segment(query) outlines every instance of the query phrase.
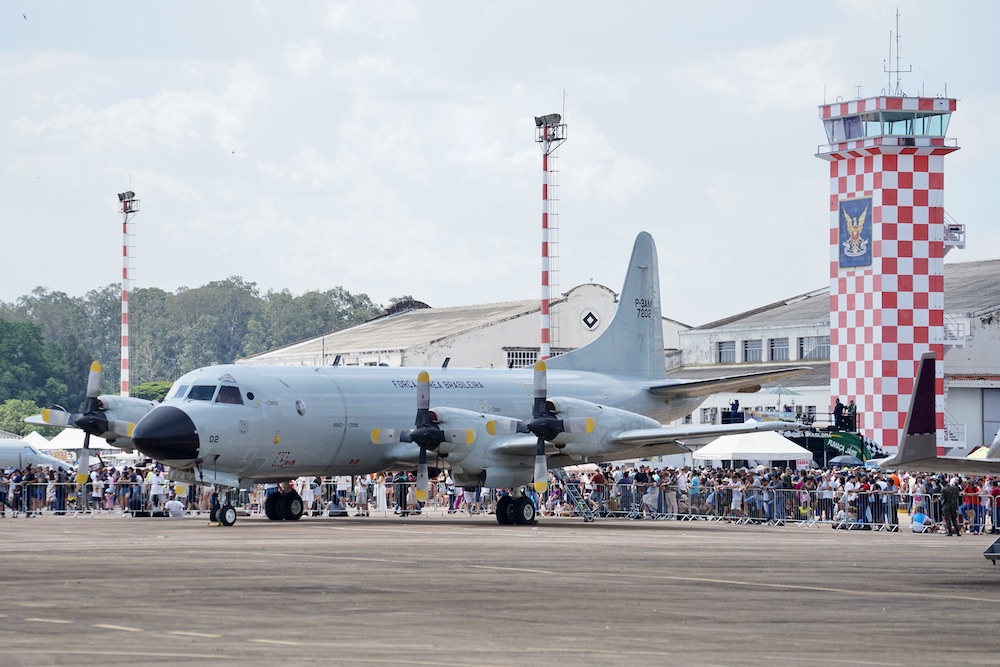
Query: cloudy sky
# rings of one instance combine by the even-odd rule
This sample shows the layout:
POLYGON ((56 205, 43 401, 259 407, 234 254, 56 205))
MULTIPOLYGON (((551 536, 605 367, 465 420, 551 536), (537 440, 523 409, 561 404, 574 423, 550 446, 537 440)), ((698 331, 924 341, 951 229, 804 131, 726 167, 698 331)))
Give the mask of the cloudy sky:
POLYGON ((634 235, 647 229, 658 242, 664 315, 694 325, 827 285, 827 164, 813 156, 825 140, 816 107, 839 97, 874 96, 895 80, 884 72, 899 6, 903 92, 960 99, 948 133, 963 149, 947 158, 945 207, 967 230, 969 248, 949 254, 948 261, 996 258, 1000 250, 997 214, 1000 86, 996 35, 1000 3, 891 1, 777 2, 419 1, 318 2, 236 1, 160 3, 8 0, 0 16, 0 301, 11 301, 39 286, 77 296, 121 279, 121 220, 116 193, 134 189, 143 209, 135 219, 135 286, 173 290, 239 275, 265 291, 343 288, 381 303, 408 294, 437 307, 530 298, 540 294, 541 151, 534 140, 533 115, 564 111, 570 139, 558 149, 560 289, 591 281, 619 290, 634 235))

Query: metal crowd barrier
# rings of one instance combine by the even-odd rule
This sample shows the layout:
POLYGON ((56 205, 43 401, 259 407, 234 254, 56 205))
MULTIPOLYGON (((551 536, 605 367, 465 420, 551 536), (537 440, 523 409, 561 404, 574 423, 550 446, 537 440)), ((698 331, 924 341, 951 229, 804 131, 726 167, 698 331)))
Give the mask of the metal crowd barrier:
MULTIPOLYGON (((821 526, 850 530, 910 530, 911 517, 919 510, 926 514, 936 527, 943 526, 945 518, 941 494, 910 493, 906 490, 855 492, 753 487, 741 490, 722 486, 679 487, 675 485, 639 484, 584 485, 574 478, 552 479, 548 490, 540 496, 528 488, 540 516, 578 516, 585 519, 588 508, 592 517, 633 520, 721 521, 739 524, 821 526)), ((88 484, 82 491, 74 482, 60 483, 45 481, 12 487, 8 482, 0 483, 0 510, 5 515, 104 513, 132 514, 160 508, 174 494, 184 503, 186 514, 209 512, 214 489, 210 486, 169 482, 156 507, 145 483, 88 484)), ((431 481, 427 503, 414 504, 413 482, 386 481, 384 504, 375 482, 368 485, 367 503, 358 504, 354 486, 342 491, 327 483, 303 493, 307 517, 328 517, 328 504, 334 493, 342 497, 348 508, 348 515, 445 515, 449 514, 492 515, 499 490, 482 489, 466 490, 431 481)), ((1000 533, 1000 507, 989 494, 963 495, 958 514, 965 531, 1000 533)), ((267 489, 261 484, 250 490, 231 492, 227 500, 244 514, 262 514, 267 489)))

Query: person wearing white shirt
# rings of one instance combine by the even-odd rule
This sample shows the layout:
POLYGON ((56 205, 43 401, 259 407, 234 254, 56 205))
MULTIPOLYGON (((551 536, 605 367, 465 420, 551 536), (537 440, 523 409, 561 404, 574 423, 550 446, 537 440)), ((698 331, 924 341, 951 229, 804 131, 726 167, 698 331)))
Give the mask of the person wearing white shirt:
POLYGON ((150 487, 150 501, 152 509, 158 509, 164 496, 164 487, 166 480, 162 472, 157 470, 151 475, 149 483, 150 487))
POLYGON ((164 506, 165 511, 167 512, 169 517, 174 518, 183 518, 185 510, 183 503, 176 498, 176 496, 171 496, 171 499, 166 502, 164 506))

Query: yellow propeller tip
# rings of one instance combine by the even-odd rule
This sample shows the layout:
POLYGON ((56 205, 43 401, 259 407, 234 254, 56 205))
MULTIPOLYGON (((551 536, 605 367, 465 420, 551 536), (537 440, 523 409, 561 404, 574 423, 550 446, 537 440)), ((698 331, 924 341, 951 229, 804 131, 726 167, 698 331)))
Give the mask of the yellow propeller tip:
POLYGON ((546 490, 548 485, 547 482, 534 482, 533 486, 534 490, 538 493, 544 493, 546 490))
POLYGON ((428 492, 426 491, 417 490, 415 495, 417 501, 422 503, 427 501, 428 496, 428 492))
POLYGON ((418 382, 424 383, 425 382, 429 382, 429 373, 426 371, 421 371, 418 375, 418 382))
POLYGON ((91 363, 90 370, 93 372, 101 372, 102 368, 100 362, 95 360, 91 363))
POLYGON ((534 370, 537 371, 544 371, 546 370, 546 366, 545 361, 541 360, 538 360, 534 365, 534 370))

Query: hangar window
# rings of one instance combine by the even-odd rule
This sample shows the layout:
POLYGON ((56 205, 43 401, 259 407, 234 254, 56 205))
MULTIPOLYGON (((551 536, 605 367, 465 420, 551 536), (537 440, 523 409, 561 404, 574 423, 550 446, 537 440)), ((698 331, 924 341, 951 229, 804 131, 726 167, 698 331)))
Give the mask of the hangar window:
POLYGON ((538 349, 507 349, 507 364, 508 368, 520 368, 533 366, 538 359, 538 349))
POLYGON ((242 405, 243 403, 241 393, 239 388, 234 386, 224 386, 226 385, 220 387, 218 395, 216 398, 216 403, 237 404, 242 405))
POLYGON ((701 408, 701 424, 717 424, 718 408, 713 407, 711 408, 701 408))
POLYGON ((789 358, 789 343, 788 338, 778 338, 769 340, 768 361, 787 361, 789 358))
POLYGON ((215 394, 217 387, 214 385, 194 385, 191 389, 187 396, 188 400, 211 401, 215 394))
POLYGON ((762 362, 762 342, 759 338, 753 340, 747 340, 743 341, 742 358, 743 362, 762 362))
POLYGON ((798 359, 807 360, 812 360, 829 359, 830 355, 830 337, 828 336, 810 336, 798 338, 798 359))
POLYGON ((735 341, 721 341, 716 344, 716 363, 736 363, 736 346, 735 341))

